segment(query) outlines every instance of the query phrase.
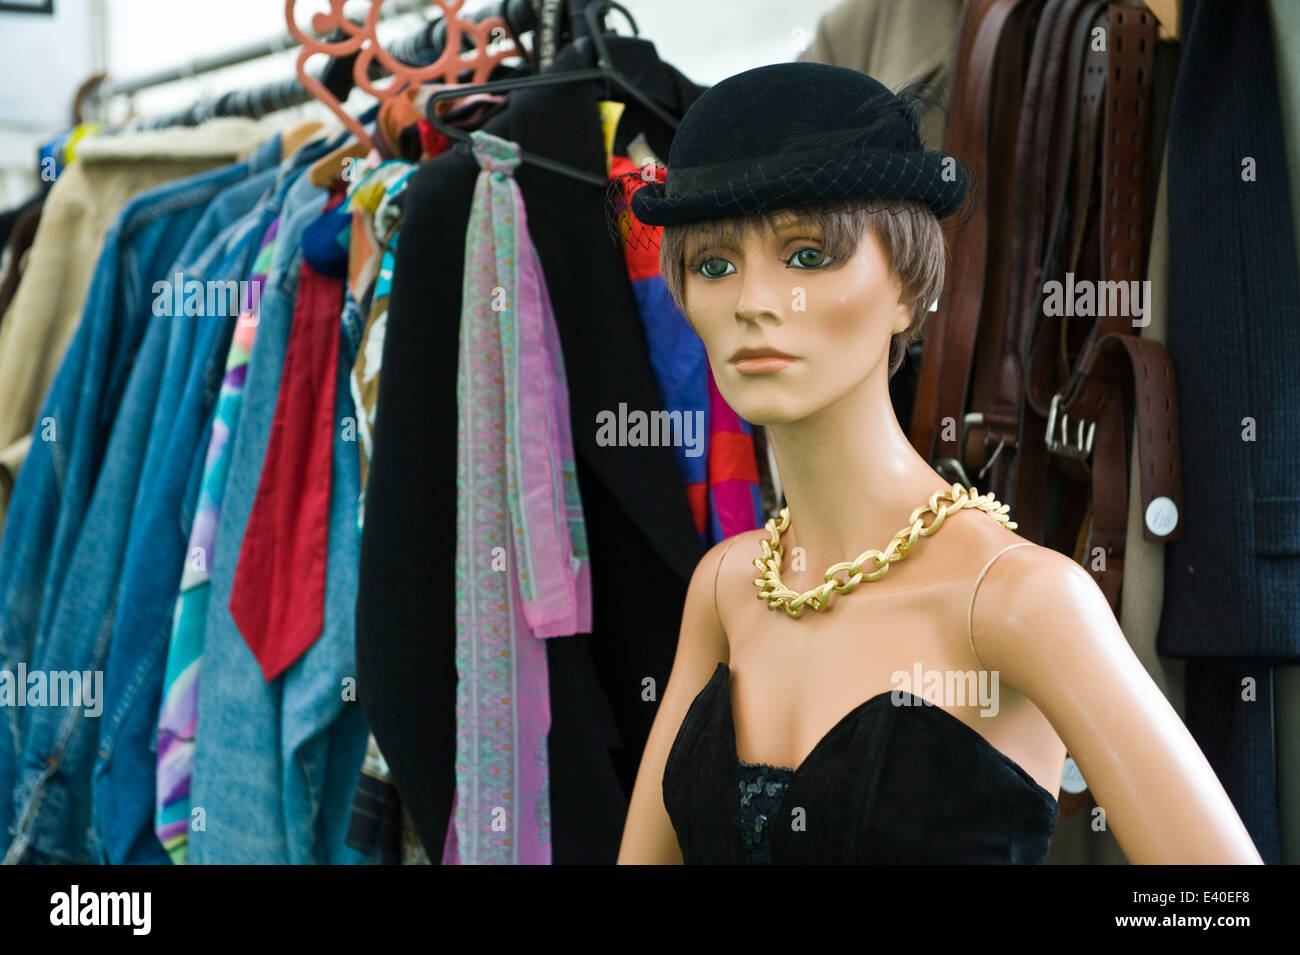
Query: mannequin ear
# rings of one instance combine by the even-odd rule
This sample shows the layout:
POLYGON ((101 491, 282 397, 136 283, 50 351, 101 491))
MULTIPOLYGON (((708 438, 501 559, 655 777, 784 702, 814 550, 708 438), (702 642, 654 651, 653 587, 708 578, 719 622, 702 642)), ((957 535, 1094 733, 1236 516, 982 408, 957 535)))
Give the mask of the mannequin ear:
POLYGON ((907 330, 911 323, 911 314, 910 309, 906 303, 900 302, 896 305, 894 319, 892 325, 892 330, 894 334, 902 333, 907 330))

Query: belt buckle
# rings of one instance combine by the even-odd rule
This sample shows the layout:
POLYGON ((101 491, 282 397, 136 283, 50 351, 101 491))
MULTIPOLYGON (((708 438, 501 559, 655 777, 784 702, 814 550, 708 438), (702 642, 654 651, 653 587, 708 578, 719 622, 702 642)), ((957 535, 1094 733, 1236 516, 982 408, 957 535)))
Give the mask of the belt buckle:
MULTIPOLYGON (((988 431, 984 432, 984 465, 975 476, 976 481, 983 481, 985 475, 992 466, 997 457, 1008 444, 1005 440, 1000 440, 992 454, 988 452, 988 431)), ((971 429, 971 425, 984 425, 984 414, 980 412, 972 412, 962 418, 962 453, 966 452, 966 435, 971 429)), ((1012 441, 1013 447, 1019 443, 1012 441)))
POLYGON ((948 481, 956 480, 956 482, 968 487, 971 483, 961 462, 954 458, 942 458, 935 461, 932 468, 948 481))
POLYGON ((1097 422, 1078 421, 1076 440, 1071 441, 1068 431, 1068 416, 1058 410, 1061 394, 1054 394, 1051 401, 1044 440, 1048 451, 1085 463, 1091 455, 1097 422), (1060 415, 1060 441, 1055 436, 1058 411, 1060 415), (1085 424, 1088 428, 1085 434, 1085 424))

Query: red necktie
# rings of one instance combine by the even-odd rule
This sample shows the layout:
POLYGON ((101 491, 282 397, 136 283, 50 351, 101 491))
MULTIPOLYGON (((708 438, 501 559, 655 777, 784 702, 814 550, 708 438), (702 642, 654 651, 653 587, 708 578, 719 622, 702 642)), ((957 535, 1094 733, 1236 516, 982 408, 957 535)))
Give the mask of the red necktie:
POLYGON ((229 605, 233 619, 269 682, 295 662, 322 633, 327 555, 337 364, 344 279, 320 275, 303 259, 294 314, 268 446, 253 507, 244 534, 229 605))

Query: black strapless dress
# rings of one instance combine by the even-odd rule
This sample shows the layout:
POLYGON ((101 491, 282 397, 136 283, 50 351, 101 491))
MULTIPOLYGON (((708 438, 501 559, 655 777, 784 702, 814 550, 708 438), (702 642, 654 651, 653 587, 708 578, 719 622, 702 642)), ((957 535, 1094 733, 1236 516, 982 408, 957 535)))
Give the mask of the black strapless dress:
POLYGON ((915 706, 894 706, 888 690, 858 705, 831 728, 797 769, 744 763, 737 757, 729 690, 729 666, 720 662, 713 676, 690 706, 667 758, 662 784, 665 803, 686 864, 862 864, 929 863, 1044 864, 1058 818, 1057 799, 1034 780, 1026 771, 957 717, 908 693, 915 706))

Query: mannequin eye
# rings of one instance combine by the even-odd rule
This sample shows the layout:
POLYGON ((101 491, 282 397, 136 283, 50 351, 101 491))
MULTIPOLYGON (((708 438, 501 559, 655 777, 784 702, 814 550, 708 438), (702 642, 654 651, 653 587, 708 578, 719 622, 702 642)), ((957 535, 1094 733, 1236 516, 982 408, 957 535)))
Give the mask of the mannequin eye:
POLYGON ((814 269, 823 268, 831 262, 831 257, 821 250, 811 247, 807 247, 799 250, 787 260, 787 266, 806 269, 814 269))
POLYGON ((715 257, 704 260, 695 269, 707 278, 721 278, 735 271, 734 265, 724 259, 715 257))

